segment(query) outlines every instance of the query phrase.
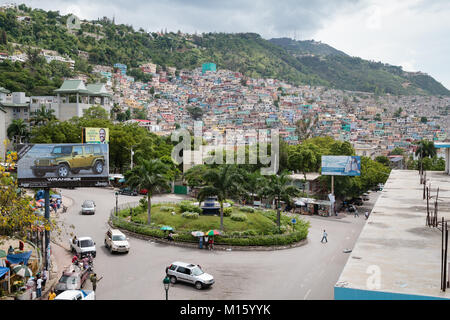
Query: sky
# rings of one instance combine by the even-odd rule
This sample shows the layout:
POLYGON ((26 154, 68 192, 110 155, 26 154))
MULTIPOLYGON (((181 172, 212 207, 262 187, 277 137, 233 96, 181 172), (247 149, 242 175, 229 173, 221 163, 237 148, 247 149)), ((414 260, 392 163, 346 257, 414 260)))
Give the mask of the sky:
MULTIPOLYGON (((58 10, 62 14, 73 13, 81 19, 93 20, 106 16, 110 18, 114 16, 116 22, 131 25, 136 29, 142 28, 149 32, 165 30, 175 32, 179 30, 186 33, 219 32, 255 32, 267 39, 275 37, 287 37, 303 40, 313 39, 327 44, 350 55, 403 67, 404 71, 421 71, 430 75, 450 90, 450 0, 444 0, 253 0, 220 0, 94 0, 24 0, 15 3, 48 10, 58 10)), ((0 0, 2 4, 12 2, 0 0)))

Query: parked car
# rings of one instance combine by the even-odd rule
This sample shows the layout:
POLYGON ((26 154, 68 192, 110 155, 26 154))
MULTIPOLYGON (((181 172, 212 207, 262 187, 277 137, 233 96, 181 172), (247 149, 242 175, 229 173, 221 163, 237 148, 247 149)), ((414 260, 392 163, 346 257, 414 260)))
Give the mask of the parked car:
POLYGON ((130 189, 132 188, 126 187, 125 188, 121 188, 119 191, 119 194, 126 195, 137 196, 138 194, 139 193, 135 190, 130 189))
POLYGON ((118 252, 124 252, 128 253, 130 248, 130 245, 128 241, 129 240, 120 230, 110 228, 106 233, 104 243, 107 248, 109 248, 109 249, 112 254, 113 251, 118 252))
POLYGON ((369 194, 368 193, 364 193, 361 197, 363 201, 369 201, 370 199, 369 194))
POLYGON ((143 195, 147 195, 148 191, 147 189, 141 189, 140 191, 139 189, 139 194, 143 195))
POLYGON ((91 290, 67 290, 63 292, 56 296, 54 300, 95 300, 95 292, 91 290))
POLYGON ((96 206, 94 201, 90 200, 85 200, 82 205, 81 213, 84 214, 95 214, 95 210, 96 206))
POLYGON ((59 294, 67 290, 74 290, 81 289, 88 278, 91 272, 87 269, 79 269, 72 271, 64 271, 61 277, 55 287, 55 293, 59 294))
POLYGON ((89 237, 81 237, 73 241, 73 239, 69 239, 70 247, 72 252, 75 253, 81 257, 82 257, 86 256, 89 252, 93 257, 96 257, 96 253, 95 242, 89 237))
POLYGON ((364 204, 363 201, 364 200, 360 197, 357 197, 352 199, 351 198, 350 203, 355 205, 360 206, 364 204))
POLYGON ((60 145, 58 146, 54 146, 49 157, 45 157, 39 158, 34 161, 34 165, 30 167, 34 176, 39 177, 44 177, 49 172, 55 172, 58 177, 65 178, 71 174, 78 174, 82 170, 91 170, 95 174, 100 174, 104 171, 105 159, 102 151, 100 145, 96 146, 88 145, 60 145))
POLYGON ((178 281, 181 281, 193 284, 199 290, 203 288, 211 286, 215 282, 213 276, 204 272, 198 265, 181 262, 173 262, 167 269, 167 275, 170 279, 171 283, 174 284, 178 281))

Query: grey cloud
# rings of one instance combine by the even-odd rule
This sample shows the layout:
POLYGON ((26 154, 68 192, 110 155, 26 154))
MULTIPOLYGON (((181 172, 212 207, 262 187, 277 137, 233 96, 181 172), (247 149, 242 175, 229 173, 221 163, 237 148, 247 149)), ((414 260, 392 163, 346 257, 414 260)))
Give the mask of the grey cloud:
POLYGON ((169 31, 200 32, 256 32, 266 38, 284 36, 291 36, 295 32, 302 35, 302 38, 310 36, 318 29, 322 27, 324 21, 331 19, 340 12, 363 2, 362 0, 338 0, 334 1, 324 0, 311 1, 307 0, 285 0, 281 1, 265 0, 247 1, 237 0, 219 1, 197 0, 188 1, 180 0, 166 0, 152 1, 122 0, 109 1, 101 0, 93 2, 86 0, 61 0, 57 2, 48 0, 42 0, 38 2, 31 0, 24 0, 25 4, 49 10, 59 10, 63 13, 67 13, 67 8, 77 7, 91 19, 105 16, 112 17, 114 14, 117 22, 133 25, 136 29, 141 27, 150 31, 157 31, 167 27, 169 31))

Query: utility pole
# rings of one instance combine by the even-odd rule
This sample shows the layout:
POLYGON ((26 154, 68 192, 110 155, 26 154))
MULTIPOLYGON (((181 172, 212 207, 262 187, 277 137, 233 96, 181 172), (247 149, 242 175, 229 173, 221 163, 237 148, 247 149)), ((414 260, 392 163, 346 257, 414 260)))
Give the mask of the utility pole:
POLYGON ((131 148, 131 167, 130 165, 131 169, 133 169, 133 154, 134 156, 133 145, 131 148))
MULTIPOLYGON (((50 231, 45 230, 45 250, 44 248, 45 255, 44 253, 45 261, 45 268, 47 271, 49 267, 50 253, 50 231)), ((50 190, 47 186, 44 190, 45 208, 45 212, 44 216, 48 223, 50 223, 50 199, 49 201, 50 195, 50 190)))

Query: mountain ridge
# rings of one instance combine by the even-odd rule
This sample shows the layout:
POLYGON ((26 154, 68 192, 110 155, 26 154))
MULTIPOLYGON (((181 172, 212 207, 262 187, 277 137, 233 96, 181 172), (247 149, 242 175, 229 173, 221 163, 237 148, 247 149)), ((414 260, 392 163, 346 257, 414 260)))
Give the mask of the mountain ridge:
MULTIPOLYGON (((430 76, 422 73, 407 73, 400 67, 350 56, 326 44, 311 40, 298 41, 287 38, 275 38, 267 40, 255 33, 212 33, 192 34, 156 32, 147 33, 143 29, 135 30, 131 25, 117 24, 105 17, 91 21, 82 20, 79 30, 67 30, 66 23, 69 15, 60 15, 58 11, 47 11, 40 9, 32 9, 21 4, 17 9, 0 10, 0 32, 5 31, 10 42, 53 50, 69 56, 76 61, 75 71, 89 73, 86 64, 114 65, 116 63, 125 63, 132 69, 137 69, 140 64, 151 61, 159 65, 164 69, 170 66, 179 69, 191 69, 199 67, 202 63, 213 61, 218 67, 242 73, 246 76, 254 78, 262 77, 279 79, 297 85, 325 86, 337 89, 370 92, 378 94, 387 93, 401 95, 421 94, 438 95, 450 95, 450 91, 430 76), (30 21, 18 21, 18 16, 28 16, 30 21), (88 61, 80 56, 80 52, 88 53, 88 61)), ((7 45, 0 45, 2 51, 12 49, 7 45)), ((9 86, 0 79, 0 86, 9 86)))

